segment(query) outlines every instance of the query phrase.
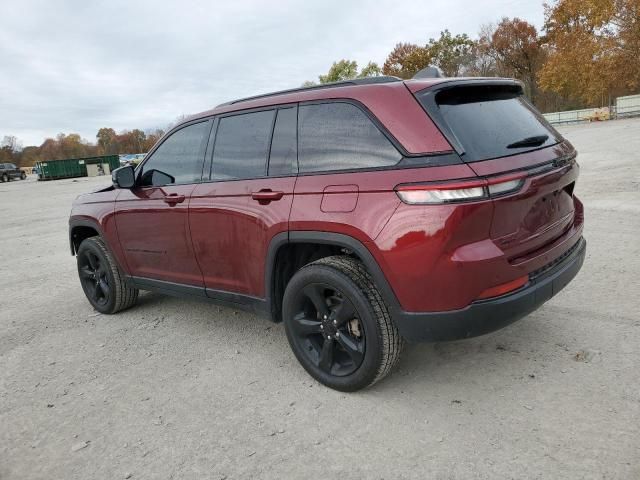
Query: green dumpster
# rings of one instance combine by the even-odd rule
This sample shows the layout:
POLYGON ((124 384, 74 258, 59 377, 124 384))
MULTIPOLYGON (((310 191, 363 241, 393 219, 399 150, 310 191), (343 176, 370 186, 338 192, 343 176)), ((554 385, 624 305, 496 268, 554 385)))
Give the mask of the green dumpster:
POLYGON ((91 176, 103 174, 107 174, 120 166, 118 155, 102 156, 70 159, 54 160, 37 162, 36 165, 39 171, 38 180, 50 180, 91 176))

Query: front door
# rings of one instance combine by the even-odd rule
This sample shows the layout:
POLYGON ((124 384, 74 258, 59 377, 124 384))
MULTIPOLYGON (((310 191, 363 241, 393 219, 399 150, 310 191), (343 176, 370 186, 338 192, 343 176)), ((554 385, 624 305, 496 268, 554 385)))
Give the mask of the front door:
POLYGON ((130 190, 122 190, 116 200, 115 215, 119 240, 126 259, 129 271, 132 276, 203 287, 202 274, 196 261, 189 232, 188 212, 192 191, 201 180, 206 144, 212 121, 204 121, 186 126, 172 133, 147 158, 138 172, 136 186, 130 190))

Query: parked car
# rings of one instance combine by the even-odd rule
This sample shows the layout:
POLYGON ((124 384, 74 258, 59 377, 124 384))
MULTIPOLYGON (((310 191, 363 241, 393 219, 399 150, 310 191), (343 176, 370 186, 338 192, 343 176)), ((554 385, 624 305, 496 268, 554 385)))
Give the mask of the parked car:
POLYGON ((9 163, 0 163, 0 181, 4 183, 5 182, 9 182, 10 180, 18 178, 22 180, 26 179, 26 175, 24 171, 20 170, 15 164, 9 163))
POLYGON ((398 360, 404 341, 443 341, 473 337, 499 329, 534 311, 563 288, 580 270, 587 250, 583 232, 583 205, 573 193, 579 169, 574 148, 525 100, 521 83, 508 79, 427 79, 402 81, 392 77, 379 77, 274 93, 230 102, 189 118, 165 134, 136 169, 128 165, 113 172, 113 186, 79 197, 73 204, 70 220, 70 249, 76 257, 80 282, 89 301, 98 312, 112 314, 135 305, 140 289, 209 300, 258 312, 275 322, 282 322, 293 353, 311 376, 329 387, 346 391, 361 389, 383 378, 398 360))

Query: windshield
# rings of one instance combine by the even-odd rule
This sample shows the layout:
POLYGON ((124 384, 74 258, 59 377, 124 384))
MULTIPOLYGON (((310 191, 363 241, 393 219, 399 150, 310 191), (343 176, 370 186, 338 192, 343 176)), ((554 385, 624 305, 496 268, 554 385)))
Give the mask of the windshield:
POLYGON ((435 113, 433 117, 446 134, 453 135, 465 152, 461 158, 466 162, 471 162, 506 156, 553 145, 562 140, 561 136, 546 121, 527 101, 522 95, 519 86, 491 85, 458 86, 435 94, 435 105, 428 99, 433 96, 433 92, 427 90, 417 94, 417 98, 429 113, 435 113))

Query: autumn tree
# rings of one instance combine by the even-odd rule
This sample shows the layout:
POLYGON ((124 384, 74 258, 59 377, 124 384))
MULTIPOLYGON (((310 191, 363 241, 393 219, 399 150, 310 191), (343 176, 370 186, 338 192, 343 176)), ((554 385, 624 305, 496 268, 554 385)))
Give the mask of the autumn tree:
POLYGON ((495 72, 499 76, 517 78, 524 83, 526 93, 532 101, 536 103, 538 90, 537 77, 546 57, 546 53, 541 40, 535 27, 527 22, 518 18, 509 19, 504 17, 492 31, 486 26, 480 36, 479 42, 479 48, 483 53, 493 59, 495 72))
POLYGON ((420 70, 428 66, 431 61, 431 54, 427 48, 418 46, 419 45, 408 43, 398 43, 394 48, 385 61, 382 68, 382 73, 385 75, 396 76, 405 79, 411 78, 420 70))
POLYGON ((577 97, 592 105, 608 103, 612 97, 634 92, 640 87, 640 0, 559 0, 556 4, 545 6, 545 22, 546 38, 550 46, 549 57, 541 71, 539 84, 546 89, 568 97, 577 97))
POLYGON ((113 128, 101 128, 96 135, 98 146, 102 154, 107 155, 118 153, 117 134, 113 128))
POLYGON ((4 136, 2 142, 0 142, 0 162, 8 162, 17 164, 19 167, 20 161, 20 152, 22 149, 22 145, 14 135, 8 135, 4 136))
POLYGON ((147 153, 158 141, 164 134, 164 131, 160 129, 153 129, 155 130, 150 130, 146 132, 146 139, 144 143, 143 152, 139 153, 147 153))

